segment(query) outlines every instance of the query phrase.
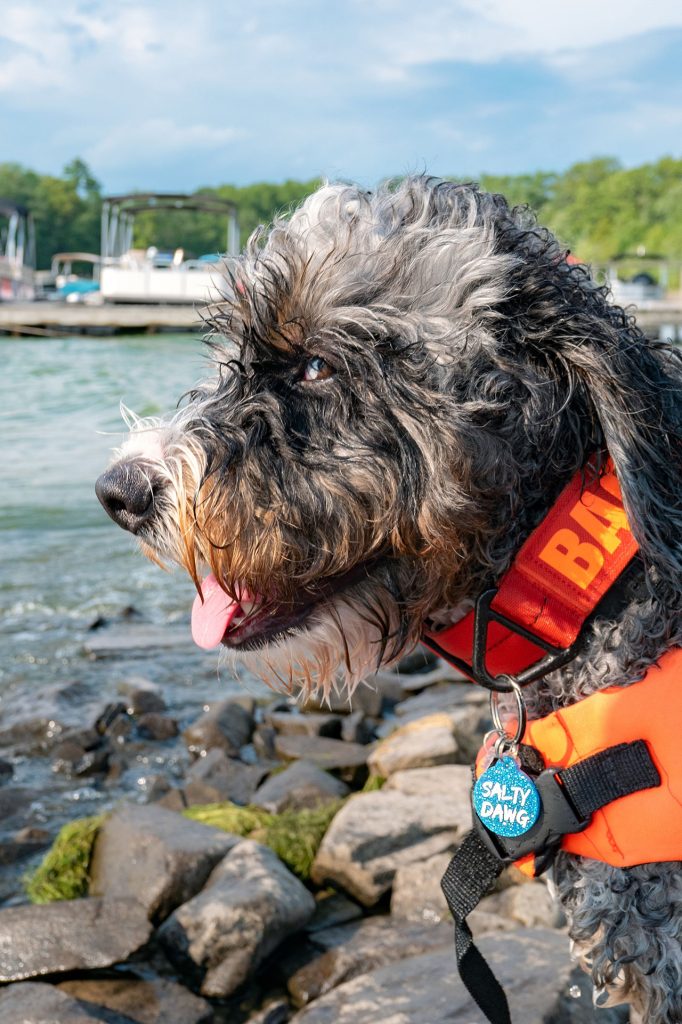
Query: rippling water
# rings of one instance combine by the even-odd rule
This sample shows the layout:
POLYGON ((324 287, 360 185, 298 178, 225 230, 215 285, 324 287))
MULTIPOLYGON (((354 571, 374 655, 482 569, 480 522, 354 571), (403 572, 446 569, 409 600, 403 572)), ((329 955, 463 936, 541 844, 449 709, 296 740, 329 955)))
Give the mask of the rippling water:
MULTIPOLYGON (((140 556, 134 540, 107 519, 94 494, 94 481, 107 463, 109 450, 124 437, 119 401, 145 416, 170 410, 182 393, 206 373, 206 354, 198 336, 149 336, 31 340, 0 339, 0 435, 3 441, 0 462, 0 733, 28 715, 53 714, 64 722, 88 723, 95 709, 118 697, 120 684, 134 674, 161 682, 170 711, 183 722, 196 715, 205 701, 235 689, 239 685, 228 668, 219 669, 216 653, 202 654, 189 637, 189 612, 194 595, 193 585, 183 573, 166 574, 140 556), (142 643, 143 650, 124 650, 127 633, 145 623, 165 629, 169 645, 142 643), (86 647, 110 636, 125 642, 95 659, 86 647), (93 632, 92 624, 103 617, 107 624, 93 632), (132 606, 138 614, 131 621, 124 611, 132 606)), ((55 788, 55 800, 79 799, 78 788, 51 777, 48 763, 28 756, 17 763, 15 780, 55 788)), ((92 786, 85 786, 84 798, 92 796, 92 786)))

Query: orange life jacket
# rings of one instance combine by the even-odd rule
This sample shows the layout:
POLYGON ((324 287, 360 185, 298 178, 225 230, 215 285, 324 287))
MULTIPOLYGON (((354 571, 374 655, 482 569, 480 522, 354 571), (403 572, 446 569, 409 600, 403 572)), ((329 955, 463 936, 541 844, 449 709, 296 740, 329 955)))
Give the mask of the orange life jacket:
MULTIPOLYGON (((638 545, 629 528, 617 479, 609 465, 604 476, 580 472, 573 478, 537 529, 528 538, 491 599, 453 625, 439 631, 424 630, 424 643, 490 689, 507 689, 506 674, 528 682, 570 659, 584 626, 637 553, 638 545)), ((562 849, 619 867, 668 860, 682 860, 682 738, 678 727, 682 717, 682 649, 667 652, 640 682, 624 687, 612 686, 527 725, 522 741, 539 752, 545 768, 568 769, 589 757, 625 742, 644 741, 662 782, 657 786, 630 793, 594 811, 585 830, 562 836, 562 849)), ((516 863, 528 874, 534 873, 534 854, 529 854, 516 863)))

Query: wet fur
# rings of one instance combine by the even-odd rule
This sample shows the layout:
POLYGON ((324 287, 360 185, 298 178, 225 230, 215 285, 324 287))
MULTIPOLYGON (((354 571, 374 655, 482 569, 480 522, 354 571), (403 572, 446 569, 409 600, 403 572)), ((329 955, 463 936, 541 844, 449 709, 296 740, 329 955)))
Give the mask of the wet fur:
MULTIPOLYGON (((348 186, 325 186, 291 215, 251 239, 244 257, 227 268, 224 295, 207 316, 217 374, 194 392, 171 424, 138 424, 121 456, 146 459, 159 507, 148 551, 184 564, 195 580, 208 565, 231 594, 241 587, 284 606, 304 590, 361 565, 359 582, 324 601, 298 636, 246 656, 252 667, 287 688, 338 685, 337 669, 350 691, 376 665, 392 661, 416 642, 424 618, 447 619, 508 567, 514 553, 574 472, 593 454, 601 462, 611 454, 647 571, 647 593, 616 622, 598 623, 585 657, 528 694, 536 714, 567 704, 605 685, 633 683, 667 649, 682 643, 681 595, 682 549, 680 357, 667 347, 649 343, 582 266, 569 266, 559 243, 526 212, 472 187, 416 178, 370 193, 348 186), (328 381, 303 381, 305 363, 318 355, 336 371, 328 381)), ((558 891, 597 987, 632 1000, 650 1024, 682 1021, 682 889, 678 864, 654 864, 626 871, 563 855, 555 871, 558 891)))

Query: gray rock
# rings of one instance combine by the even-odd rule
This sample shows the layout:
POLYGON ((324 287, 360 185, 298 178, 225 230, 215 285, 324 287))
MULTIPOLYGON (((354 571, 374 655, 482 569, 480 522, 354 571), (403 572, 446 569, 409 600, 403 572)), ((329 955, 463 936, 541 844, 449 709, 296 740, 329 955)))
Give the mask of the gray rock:
POLYGON ((309 761, 301 760, 293 763, 283 770, 273 775, 264 782, 255 793, 252 802, 275 814, 287 809, 298 809, 317 806, 322 803, 345 797, 349 792, 349 788, 341 781, 309 761))
MULTIPOLYGON (((453 947, 405 959, 387 965, 348 981, 297 1014, 290 1024, 430 1024, 486 1024, 486 1019, 466 991, 457 974, 453 947)), ((485 937, 480 941, 480 949, 506 990, 513 1020, 527 1024, 545 1024, 549 1020, 562 1024, 562 1018, 557 1016, 572 978, 567 939, 562 933, 539 929, 485 937)), ((596 1018, 582 1017, 584 1024, 596 1018)))
POLYGON ((454 726, 449 716, 441 712, 420 718, 399 728, 375 747, 368 759, 369 767, 374 774, 388 777, 398 770, 453 763, 457 760, 458 746, 454 733, 454 726))
POLYGON ((264 720, 266 724, 272 726, 279 735, 296 735, 321 736, 339 738, 341 734, 341 716, 328 712, 310 712, 303 714, 292 712, 275 711, 267 713, 264 720))
POLYGON ((141 737, 154 740, 161 741, 167 740, 173 738, 178 735, 178 725, 176 720, 160 712, 150 711, 140 715, 138 719, 138 731, 141 737))
POLYGON ((75 970, 105 967, 123 961, 147 942, 151 929, 144 908, 133 898, 104 899, 89 898, 52 903, 44 906, 22 906, 0 909, 0 981, 4 982, 75 970))
POLYGON ((183 739, 192 753, 200 754, 212 748, 221 748, 228 756, 238 756, 240 748, 250 740, 253 728, 253 714, 237 700, 225 700, 215 704, 183 732, 183 739))
POLYGON ((375 917, 320 931, 309 937, 309 945, 317 952, 310 961, 294 973, 288 980, 288 988, 295 1005, 300 1007, 318 998, 344 982, 392 962, 441 948, 453 949, 453 934, 450 925, 438 927, 406 923, 399 924, 387 917, 375 917))
POLYGON ((256 1014, 249 1017, 245 1024, 287 1024, 291 1015, 291 1008, 288 1000, 281 998, 267 1001, 267 1003, 256 1014))
POLYGON ((348 714, 355 710, 360 710, 371 717, 376 717, 381 714, 384 698, 381 686, 376 680, 374 676, 367 676, 356 688, 350 697, 345 689, 337 690, 332 690, 327 698, 319 694, 313 694, 306 700, 303 706, 303 711, 330 711, 334 713, 348 714))
POLYGON ((368 744, 374 737, 374 726, 371 720, 361 711, 357 710, 342 718, 341 737, 344 741, 363 744, 368 744))
POLYGON ((565 918, 558 903, 553 899, 544 881, 533 881, 526 884, 515 885, 486 897, 476 910, 495 915, 509 921, 529 927, 559 928, 565 925, 565 918))
POLYGON ((239 841, 237 837, 187 819, 156 804, 142 805, 123 805, 107 818, 98 835, 90 868, 90 894, 109 897, 124 895, 136 897, 154 921, 162 920, 177 906, 197 893, 218 861, 239 841))
POLYGON ((252 738, 252 744, 257 757, 266 760, 275 760, 277 757, 275 746, 275 742, 277 734, 274 727, 262 724, 257 725, 252 738))
POLYGON ((466 704, 473 688, 472 683, 460 683, 442 682, 430 688, 416 696, 412 696, 402 701, 395 706, 394 711, 395 715, 407 721, 440 711, 448 711, 466 704))
POLYGON ((137 1024, 209 1024, 213 1019, 213 1009, 207 1001, 193 994, 182 986, 171 980, 159 978, 144 979, 133 977, 67 980, 59 984, 59 990, 89 1006, 94 1005, 123 1015, 137 1024))
POLYGON ((400 792, 383 790, 352 796, 334 818, 320 846, 312 871, 313 880, 319 884, 331 883, 340 886, 366 906, 372 906, 390 889, 395 873, 401 866, 425 860, 437 854, 453 850, 461 833, 460 818, 451 802, 441 794, 423 795, 406 795, 400 792))
POLYGON ((287 760, 307 759, 322 768, 331 769, 351 768, 365 765, 371 752, 367 746, 324 737, 299 735, 277 736, 275 740, 275 748, 278 755, 287 760))
POLYGON ((164 712, 166 708, 166 703, 157 684, 145 679, 136 678, 120 686, 118 691, 126 696, 128 710, 130 714, 137 716, 152 712, 164 712))
POLYGON ((239 843, 213 871, 204 890, 197 896, 177 909, 158 931, 158 936, 171 960, 181 971, 186 972, 203 995, 219 997, 230 995, 283 940, 303 927, 315 911, 314 898, 272 851, 254 842, 245 840, 239 843))
POLYGON ((236 759, 230 758, 220 748, 213 748, 191 765, 187 773, 187 779, 184 789, 188 805, 229 800, 241 804, 247 804, 251 801, 262 779, 267 772, 267 768, 259 765, 247 765, 236 759))
POLYGON ((401 674, 407 675, 412 674, 423 674, 431 670, 439 664, 439 658, 432 651, 420 644, 414 650, 400 659, 396 666, 396 671, 401 674))
POLYGON ((107 625, 88 636, 83 646, 86 653, 96 659, 114 658, 135 653, 151 653, 158 648, 166 652, 171 649, 186 649, 189 653, 193 647, 188 627, 184 625, 154 625, 146 623, 129 621, 124 624, 107 625))
POLYGON ((40 982, 26 982, 10 985, 0 991, 0 1021, 4 1024, 100 1024, 104 1021, 108 1024, 138 1024, 129 1017, 124 1017, 114 1013, 104 1014, 101 1008, 95 1008, 91 1011, 83 1004, 52 985, 40 982))
POLYGON ((363 912, 359 905, 342 894, 331 890, 326 890, 316 894, 316 907, 314 915, 308 922, 305 929, 307 933, 315 932, 347 923, 362 918, 363 912))
POLYGON ((471 768, 467 765, 442 765, 432 767, 403 770, 394 773, 386 782, 383 788, 384 792, 397 791, 410 796, 434 797, 438 795, 447 802, 453 820, 456 824, 459 832, 464 833, 472 827, 471 790, 471 768))
POLYGON ((391 897, 391 914, 394 918, 420 922, 436 923, 449 921, 451 917, 440 884, 441 879, 451 858, 450 853, 443 853, 428 859, 399 867, 395 874, 391 897))

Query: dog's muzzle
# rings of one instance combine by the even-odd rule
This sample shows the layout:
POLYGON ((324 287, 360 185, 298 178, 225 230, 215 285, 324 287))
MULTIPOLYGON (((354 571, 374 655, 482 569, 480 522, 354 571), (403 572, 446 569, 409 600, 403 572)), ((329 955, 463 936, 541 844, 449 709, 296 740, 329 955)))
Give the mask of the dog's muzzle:
POLYGON ((153 479, 149 471, 138 462, 132 461, 118 462, 98 478, 95 488, 98 499, 109 516, 122 528, 134 534, 139 533, 142 528, 150 523, 155 511, 155 496, 153 479))

